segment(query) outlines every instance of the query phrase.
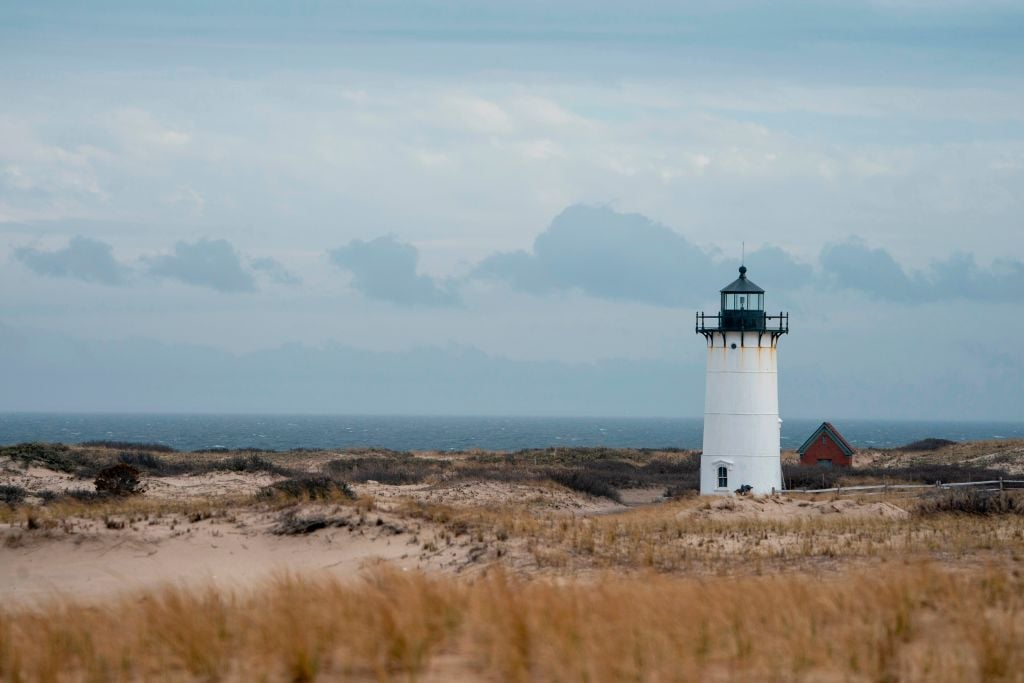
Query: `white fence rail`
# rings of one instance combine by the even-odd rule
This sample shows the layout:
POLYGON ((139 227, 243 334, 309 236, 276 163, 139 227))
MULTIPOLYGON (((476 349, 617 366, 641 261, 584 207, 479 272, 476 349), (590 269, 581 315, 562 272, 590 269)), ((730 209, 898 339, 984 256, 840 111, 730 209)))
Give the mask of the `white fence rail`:
POLYGON ((924 489, 956 489, 968 487, 983 487, 987 490, 1001 491, 1014 488, 1024 488, 1024 480, 1013 480, 1000 478, 996 480, 948 483, 937 482, 933 484, 889 484, 839 487, 816 489, 786 489, 787 493, 808 493, 812 494, 825 493, 879 493, 889 491, 924 489))

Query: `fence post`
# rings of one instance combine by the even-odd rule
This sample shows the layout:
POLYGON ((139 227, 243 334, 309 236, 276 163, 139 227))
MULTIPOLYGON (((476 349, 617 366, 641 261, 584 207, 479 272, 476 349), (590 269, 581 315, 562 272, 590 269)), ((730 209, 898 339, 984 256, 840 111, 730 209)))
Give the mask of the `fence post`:
POLYGON ((1003 476, 1000 476, 999 481, 999 488, 1000 492, 1003 492, 1004 488, 1003 476))

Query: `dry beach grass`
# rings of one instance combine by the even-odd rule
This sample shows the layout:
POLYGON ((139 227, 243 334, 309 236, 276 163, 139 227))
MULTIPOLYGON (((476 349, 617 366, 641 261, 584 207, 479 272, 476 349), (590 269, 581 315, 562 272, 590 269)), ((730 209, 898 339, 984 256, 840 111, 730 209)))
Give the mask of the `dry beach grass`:
POLYGON ((968 681, 1019 680, 1024 657, 1018 641, 1024 632, 1024 582, 1019 573, 990 568, 966 573, 898 563, 875 570, 825 578, 804 572, 765 577, 602 576, 574 582, 515 578, 496 568, 470 582, 379 567, 353 583, 320 576, 283 576, 243 591, 167 588, 91 604, 59 601, 0 614, 0 673, 6 680, 314 680, 504 680, 671 681, 735 680, 968 681))
MULTIPOLYGON (((1017 642, 1024 633, 1024 500, 1017 494, 949 494, 926 488, 925 493, 848 496, 793 494, 768 498, 702 499, 692 495, 694 460, 691 453, 583 449, 521 453, 403 454, 370 451, 225 454, 188 454, 92 447, 0 449, 0 485, 9 487, 0 508, 0 680, 591 680, 682 680, 1022 680, 1024 668, 1017 642), (102 467, 129 461, 142 471, 146 492, 132 496, 93 496, 90 477, 102 467)), ((918 454, 880 454, 864 473, 899 482, 958 472, 973 475, 941 450, 918 454)), ((1021 442, 976 444, 970 460, 1015 470, 1021 442)))

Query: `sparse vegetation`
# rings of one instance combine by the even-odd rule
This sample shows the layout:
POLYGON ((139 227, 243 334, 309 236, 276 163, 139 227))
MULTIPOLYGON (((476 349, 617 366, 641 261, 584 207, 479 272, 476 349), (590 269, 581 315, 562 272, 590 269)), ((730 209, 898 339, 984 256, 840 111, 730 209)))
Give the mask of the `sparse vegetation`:
POLYGON ((0 448, 0 457, 8 457, 27 466, 40 466, 56 471, 71 473, 84 477, 94 476, 103 465, 86 450, 78 448, 73 448, 63 444, 34 442, 14 445, 0 448))
MULTIPOLYGON (((80 489, 84 482, 46 472, 52 490, 20 485, 32 474, 7 461, 2 466, 21 479, 0 489, 1 552, 24 553, 70 538, 106 552, 132 539, 186 538, 188 548, 235 555, 252 533, 283 548, 329 546, 330 564, 342 559, 349 538, 373 554, 383 549, 410 571, 376 565, 357 583, 295 573, 247 588, 164 588, 79 603, 73 600, 19 607, 12 600, 0 606, 0 680, 459 680, 486 674, 498 680, 800 680, 903 681, 1017 680, 1024 667, 1024 652, 1017 646, 1024 631, 1024 519, 1021 492, 935 491, 870 496, 790 495, 774 498, 710 499, 693 497, 700 461, 694 453, 605 449, 550 449, 518 453, 420 454, 383 452, 195 454, 100 446, 57 448, 45 444, 24 447, 14 462, 69 464, 72 475, 81 467, 128 467, 150 477, 221 472, 240 474, 152 481, 145 496, 110 496, 80 489), (634 486, 673 492, 677 499, 625 510, 586 496, 613 497, 634 486), (199 489, 209 480, 240 486, 230 497, 199 489), (417 565, 452 573, 418 574, 417 565), (380 482, 360 485, 358 499, 346 482, 380 482), (180 497, 153 496, 158 485, 180 497)), ((995 470, 929 464, 900 452, 897 467, 823 471, 840 483, 988 479, 995 470)))

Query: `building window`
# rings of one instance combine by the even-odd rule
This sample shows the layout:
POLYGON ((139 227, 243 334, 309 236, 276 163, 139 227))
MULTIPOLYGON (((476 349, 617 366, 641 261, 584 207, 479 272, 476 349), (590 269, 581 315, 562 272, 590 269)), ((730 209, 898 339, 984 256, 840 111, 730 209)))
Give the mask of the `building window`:
POLYGON ((728 488, 728 471, 727 467, 723 466, 719 466, 717 470, 718 488, 728 488))
POLYGON ((832 459, 818 459, 817 464, 820 468, 831 468, 833 464, 832 459))

